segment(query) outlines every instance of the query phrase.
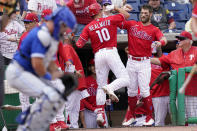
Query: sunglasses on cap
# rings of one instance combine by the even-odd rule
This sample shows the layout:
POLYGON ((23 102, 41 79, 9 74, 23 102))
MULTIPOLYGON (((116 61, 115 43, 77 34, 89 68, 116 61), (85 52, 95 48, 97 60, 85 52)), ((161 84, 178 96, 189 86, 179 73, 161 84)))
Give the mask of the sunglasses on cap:
POLYGON ((179 44, 181 40, 182 41, 187 40, 189 38, 183 37, 177 37, 176 44, 179 44))
POLYGON ((107 3, 102 6, 107 6, 112 4, 107 3))
POLYGON ((34 22, 33 21, 24 21, 25 24, 29 24, 34 22))

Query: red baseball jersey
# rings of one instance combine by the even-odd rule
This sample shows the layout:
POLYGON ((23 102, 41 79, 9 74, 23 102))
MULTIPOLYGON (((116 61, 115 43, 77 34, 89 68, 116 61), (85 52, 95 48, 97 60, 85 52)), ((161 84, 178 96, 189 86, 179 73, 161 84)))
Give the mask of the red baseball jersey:
POLYGON ((96 94, 98 86, 96 80, 96 79, 91 76, 87 76, 89 77, 86 77, 87 90, 90 95, 90 96, 85 99, 90 103, 91 103, 92 106, 96 107, 96 94))
POLYGON ((21 35, 18 46, 18 51, 20 49, 21 43, 23 39, 27 36, 28 32, 25 32, 21 35))
POLYGON ((74 0, 70 0, 67 4, 67 5, 74 14, 76 17, 78 23, 81 24, 85 24, 85 25, 89 23, 93 20, 90 16, 89 11, 89 7, 92 3, 93 4, 98 2, 95 0, 84 0, 84 4, 82 4, 79 6, 78 6, 74 4, 74 0))
MULTIPOLYGON (((178 70, 180 68, 189 67, 187 66, 192 66, 196 63, 197 59, 197 47, 192 46, 186 53, 183 53, 183 50, 180 48, 173 51, 166 56, 163 56, 160 58, 159 59, 162 65, 164 64, 168 64, 174 69, 178 70)), ((196 83, 197 79, 197 75, 194 75, 194 76, 187 87, 186 92, 185 90, 185 95, 197 96, 197 81, 196 83)), ((187 77, 187 74, 186 75, 187 77)))
POLYGON ((163 33, 156 27, 151 24, 147 26, 143 26, 142 22, 139 22, 131 20, 132 21, 125 21, 120 25, 120 28, 123 28, 127 30, 128 34, 128 46, 129 54, 136 57, 150 57, 152 54, 151 49, 151 45, 153 41, 158 41, 163 37, 163 33))
MULTIPOLYGON (((95 53, 100 49, 108 47, 117 47, 117 28, 120 23, 125 20, 124 16, 122 14, 119 14, 111 16, 105 18, 101 18, 94 20, 90 23, 84 28, 82 33, 80 36, 81 39, 87 42, 90 37, 91 43, 91 45, 93 49, 94 54, 95 53)), ((76 45, 80 47, 81 45, 76 45)), ((78 44, 78 42, 76 43, 78 44)))
POLYGON ((57 58, 59 60, 58 62, 62 70, 65 71, 65 65, 66 61, 71 61, 74 66, 75 64, 75 69, 77 70, 81 70, 82 77, 78 78, 78 80, 79 84, 77 89, 79 90, 83 90, 83 89, 87 88, 86 85, 85 77, 83 67, 79 58, 75 50, 72 46, 73 45, 68 44, 64 44, 63 47, 64 48, 60 48, 63 46, 61 44, 59 47, 57 58))
POLYGON ((82 100, 81 99, 80 110, 84 110, 85 108, 90 110, 93 111, 95 110, 97 106, 96 105, 96 94, 98 86, 96 80, 93 76, 89 75, 91 76, 86 77, 87 90, 90 96, 82 100))
MULTIPOLYGON (((160 85, 156 84, 155 87, 154 85, 151 91, 151 96, 154 97, 169 96, 169 91, 170 93, 169 86, 169 82, 168 80, 164 80, 163 83, 159 84, 160 85)), ((170 67, 168 66, 166 66, 162 68, 161 66, 157 65, 151 64, 151 77, 150 86, 159 75, 161 73, 164 71, 169 71, 170 69, 170 67)))
POLYGON ((196 2, 193 9, 192 14, 192 16, 197 18, 197 2, 196 2))

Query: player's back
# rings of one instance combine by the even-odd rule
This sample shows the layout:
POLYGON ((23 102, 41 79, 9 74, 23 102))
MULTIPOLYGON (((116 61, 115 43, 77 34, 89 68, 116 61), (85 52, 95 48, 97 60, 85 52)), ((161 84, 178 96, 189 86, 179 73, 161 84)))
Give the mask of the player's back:
POLYGON ((22 42, 20 47, 20 51, 19 49, 14 56, 13 60, 14 59, 15 60, 26 70, 33 72, 33 69, 31 65, 31 60, 32 46, 31 48, 33 40, 38 39, 37 36, 37 32, 39 31, 39 27, 34 28, 32 31, 29 32, 29 33, 22 42))
POLYGON ((89 24, 85 27, 85 33, 82 33, 81 37, 86 40, 88 39, 87 37, 88 35, 91 41, 91 45, 94 53, 98 51, 100 49, 108 47, 117 47, 117 30, 118 24, 119 24, 124 20, 124 16, 120 14, 116 15, 115 15, 104 18, 99 18, 95 20, 94 20, 89 24))

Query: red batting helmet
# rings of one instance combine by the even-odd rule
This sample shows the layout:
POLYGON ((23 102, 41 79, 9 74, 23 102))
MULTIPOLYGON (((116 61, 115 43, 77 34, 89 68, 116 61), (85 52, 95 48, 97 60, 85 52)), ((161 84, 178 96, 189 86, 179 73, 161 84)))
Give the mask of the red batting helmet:
POLYGON ((98 14, 99 14, 100 10, 102 9, 100 4, 96 3, 92 4, 91 4, 89 8, 89 10, 90 16, 94 16, 98 14))

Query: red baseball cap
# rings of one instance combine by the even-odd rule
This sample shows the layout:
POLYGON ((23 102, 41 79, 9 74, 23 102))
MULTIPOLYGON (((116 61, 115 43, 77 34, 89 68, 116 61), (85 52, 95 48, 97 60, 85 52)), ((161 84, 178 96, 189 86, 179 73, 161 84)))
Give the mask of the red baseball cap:
POLYGON ((192 40, 192 36, 191 33, 190 33, 186 31, 182 31, 180 35, 175 37, 180 40, 188 39, 192 40))
POLYGON ((25 17, 23 21, 26 22, 39 22, 38 16, 34 13, 28 13, 25 17))
POLYGON ((42 11, 41 16, 43 18, 47 16, 48 15, 52 14, 52 10, 50 9, 46 9, 42 11))

